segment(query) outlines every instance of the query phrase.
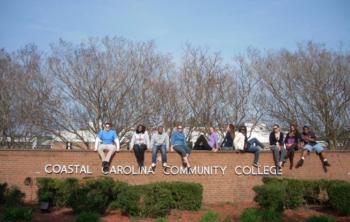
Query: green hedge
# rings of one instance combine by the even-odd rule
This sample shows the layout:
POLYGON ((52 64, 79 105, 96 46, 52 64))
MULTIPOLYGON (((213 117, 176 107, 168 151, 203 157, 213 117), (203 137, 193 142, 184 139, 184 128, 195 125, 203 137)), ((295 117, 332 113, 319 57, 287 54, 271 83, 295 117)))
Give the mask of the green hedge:
POLYGON ((254 191, 256 192, 255 200, 259 205, 261 207, 265 209, 271 209, 281 211, 286 208, 293 209, 305 204, 318 204, 331 207, 338 211, 341 215, 350 215, 350 183, 344 181, 332 180, 322 180, 312 181, 288 179, 284 179, 269 177, 263 177, 263 185, 254 187, 254 191))
POLYGON ((282 222, 282 216, 281 212, 276 211, 272 209, 264 209, 246 208, 240 217, 239 221, 242 222, 282 222))
POLYGON ((68 199, 71 194, 71 192, 75 189, 79 187, 79 182, 77 179, 73 178, 62 179, 44 178, 38 178, 37 181, 38 190, 37 194, 39 202, 49 202, 50 206, 59 207, 67 207, 68 205, 68 199))
POLYGON ((8 185, 7 183, 3 183, 1 184, 0 185, 0 204, 4 204, 6 207, 10 207, 14 206, 23 205, 24 201, 25 193, 22 192, 15 186, 8 187, 8 185))
POLYGON ((336 222, 336 219, 332 216, 326 215, 322 215, 320 216, 312 216, 308 218, 307 218, 306 222, 336 222))
POLYGON ((88 212, 83 212, 78 215, 77 216, 74 221, 75 222, 99 222, 100 220, 100 215, 96 213, 88 212))
POLYGON ((163 183, 155 183, 146 185, 132 186, 122 192, 116 200, 112 202, 111 207, 121 209, 124 214, 133 216, 150 217, 162 217, 168 215, 171 209, 190 210, 197 210, 201 208, 202 202, 202 197, 203 189, 201 185, 195 183, 173 182, 166 183, 162 182, 163 183))
POLYGON ((38 196, 40 201, 48 201, 51 205, 60 207, 64 206, 73 208, 75 213, 92 212, 102 214, 109 208, 121 209, 123 214, 134 216, 149 217, 163 217, 169 214, 171 209, 190 210, 196 210, 201 209, 203 188, 202 185, 194 183, 174 182, 167 183, 163 182, 144 185, 129 185, 126 183, 114 180, 108 177, 102 177, 100 178, 84 180, 80 182, 74 179, 68 179, 62 180, 46 178, 41 178, 37 180, 38 188, 38 196))
POLYGON ((1 219, 2 219, 1 221, 7 222, 14 221, 12 222, 19 221, 31 221, 32 219, 33 210, 31 208, 25 207, 6 207, 3 211, 3 215, 1 219))

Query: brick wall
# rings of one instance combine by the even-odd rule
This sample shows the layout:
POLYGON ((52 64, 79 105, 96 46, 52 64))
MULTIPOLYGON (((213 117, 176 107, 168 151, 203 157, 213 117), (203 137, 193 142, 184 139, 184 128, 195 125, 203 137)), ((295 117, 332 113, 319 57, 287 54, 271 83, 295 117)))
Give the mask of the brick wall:
MULTIPOLYGON (((234 169, 237 165, 250 165, 253 159, 253 154, 228 152, 216 153, 196 151, 192 153, 190 158, 192 166, 208 166, 213 165, 226 166, 225 174, 220 173, 206 176, 196 174, 190 175, 164 175, 159 164, 154 175, 119 175, 113 174, 109 176, 115 179, 125 181, 131 184, 141 184, 150 183, 158 181, 180 181, 197 182, 202 184, 204 188, 204 202, 208 203, 249 201, 254 198, 253 186, 261 184, 261 180, 262 176, 250 176, 236 175, 234 169)), ((0 150, 0 183, 6 182, 10 184, 19 186, 21 190, 25 192, 27 200, 35 200, 36 185, 31 188, 25 186, 23 182, 26 177, 30 177, 35 180, 38 177, 54 177, 58 178, 73 177, 82 178, 87 176, 92 177, 101 176, 100 160, 97 153, 92 151, 39 151, 7 150, 0 150), (92 175, 78 174, 46 174, 43 167, 47 164, 72 164, 89 165, 92 175)), ((350 181, 350 152, 328 152, 327 155, 329 160, 332 165, 327 173, 323 171, 319 158, 314 153, 308 156, 303 167, 298 169, 289 170, 288 163, 283 170, 283 177, 302 179, 337 179, 350 181)), ((111 164, 115 166, 136 165, 136 161, 133 153, 123 151, 115 155, 111 164)), ((261 153, 260 161, 262 165, 273 166, 272 155, 269 151, 261 153)), ((180 166, 181 164, 180 157, 175 153, 168 154, 169 164, 180 166)), ((147 151, 145 161, 149 166, 151 159, 151 153, 147 151)), ((297 160, 301 154, 296 154, 297 160)))

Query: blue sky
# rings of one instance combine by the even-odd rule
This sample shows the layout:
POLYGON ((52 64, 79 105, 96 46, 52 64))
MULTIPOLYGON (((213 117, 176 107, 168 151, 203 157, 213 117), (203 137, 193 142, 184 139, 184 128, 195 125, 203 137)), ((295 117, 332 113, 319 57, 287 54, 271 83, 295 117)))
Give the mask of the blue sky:
POLYGON ((0 0, 0 48, 4 48, 8 51, 13 51, 29 43, 36 43, 42 51, 49 51, 49 43, 54 43, 60 38, 74 43, 78 43, 89 37, 121 36, 131 40, 140 41, 154 40, 159 50, 164 53, 171 53, 175 58, 179 58, 186 43, 190 43, 195 46, 203 46, 208 47, 213 51, 220 51, 224 58, 230 58, 245 51, 250 46, 260 49, 278 49, 282 48, 295 49, 297 43, 311 40, 320 43, 324 43, 330 48, 337 48, 340 42, 344 43, 344 48, 348 50, 350 46, 350 1, 344 0, 245 0, 239 1, 209 0, 182 0, 164 1, 148 0, 143 1, 95 0, 0 0))

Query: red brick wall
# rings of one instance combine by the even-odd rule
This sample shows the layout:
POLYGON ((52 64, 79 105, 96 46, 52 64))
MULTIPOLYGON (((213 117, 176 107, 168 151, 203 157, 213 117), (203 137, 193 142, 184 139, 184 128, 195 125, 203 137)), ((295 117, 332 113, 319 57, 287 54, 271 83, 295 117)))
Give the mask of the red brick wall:
MULTIPOLYGON (((154 175, 109 175, 115 179, 125 181, 131 184, 141 184, 150 183, 158 181, 180 181, 197 182, 202 184, 204 188, 204 202, 209 203, 228 202, 249 201, 254 198, 253 186, 261 184, 261 176, 240 176, 235 174, 234 167, 240 165, 250 165, 253 159, 253 154, 247 153, 242 153, 224 152, 220 153, 202 152, 193 152, 190 158, 192 166, 213 165, 228 166, 224 175, 220 174, 207 176, 199 175, 164 175, 159 164, 154 175)), ((27 200, 35 200, 36 185, 31 191, 30 187, 26 187, 23 182, 26 177, 30 177, 35 180, 38 177, 54 177, 58 178, 71 177, 83 178, 84 175, 76 174, 66 175, 46 174, 44 169, 45 164, 74 164, 89 165, 93 174, 88 176, 94 177, 102 175, 100 169, 101 162, 96 152, 90 151, 38 151, 0 150, 0 183, 6 182, 12 185, 16 185, 27 194, 27 200)), ((327 157, 332 165, 326 174, 322 169, 319 158, 314 153, 308 156, 303 167, 298 169, 289 170, 288 163, 283 170, 283 177, 302 179, 337 179, 350 181, 350 152, 328 152, 327 157)), ((136 168, 136 161, 133 153, 125 151, 116 154, 112 161, 111 165, 134 165, 136 168)), ((260 161, 262 165, 273 165, 272 156, 270 152, 261 153, 260 161)), ((169 164, 181 166, 180 157, 175 153, 168 154, 169 164)), ((151 160, 151 154, 147 151, 145 161, 148 166, 151 160)), ((296 160, 301 154, 296 154, 296 160)))

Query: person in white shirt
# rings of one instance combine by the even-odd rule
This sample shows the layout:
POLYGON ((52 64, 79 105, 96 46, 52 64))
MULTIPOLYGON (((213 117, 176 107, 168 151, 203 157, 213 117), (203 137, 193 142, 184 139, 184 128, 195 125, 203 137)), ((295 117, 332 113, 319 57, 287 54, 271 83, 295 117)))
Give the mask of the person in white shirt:
POLYGON ((161 153, 162 164, 165 169, 167 166, 167 151, 169 148, 169 137, 167 133, 165 131, 164 133, 164 128, 161 126, 159 126, 157 132, 153 133, 151 139, 152 155, 152 162, 151 166, 153 171, 155 170, 156 166, 157 158, 157 154, 159 150, 161 153))
POLYGON ((148 147, 149 149, 150 147, 150 142, 148 133, 146 132, 146 128, 145 126, 140 124, 141 125, 138 125, 135 132, 132 137, 130 144, 130 151, 133 150, 135 154, 136 159, 140 169, 141 171, 144 167, 144 154, 148 147))

